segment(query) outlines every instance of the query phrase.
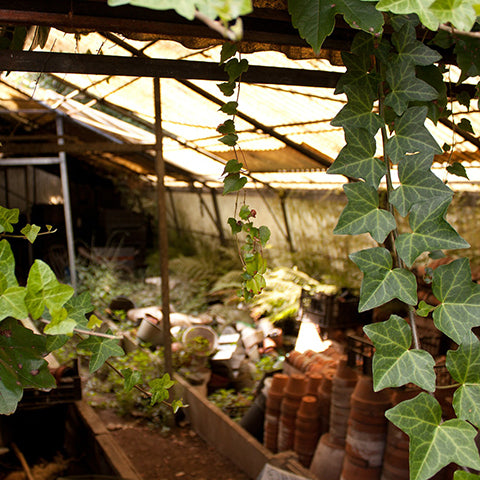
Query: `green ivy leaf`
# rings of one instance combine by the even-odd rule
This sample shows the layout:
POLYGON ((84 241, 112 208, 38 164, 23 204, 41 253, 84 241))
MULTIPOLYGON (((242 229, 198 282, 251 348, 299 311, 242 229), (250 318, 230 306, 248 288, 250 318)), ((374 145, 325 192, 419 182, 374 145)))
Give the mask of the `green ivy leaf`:
POLYGON ((19 213, 19 208, 12 209, 8 209, 0 206, 0 233, 5 232, 9 233, 13 232, 13 225, 18 223, 19 213))
POLYGON ((417 40, 415 27, 413 22, 408 21, 403 23, 399 29, 394 27, 397 31, 392 34, 392 42, 398 51, 399 57, 402 61, 407 61, 414 65, 427 66, 439 61, 442 57, 438 52, 432 49, 423 43, 417 40))
POLYGON ((354 129, 363 128, 367 130, 371 135, 375 135, 379 128, 383 127, 383 122, 381 118, 378 114, 372 112, 373 104, 373 97, 369 95, 359 86, 355 86, 345 85, 344 89, 348 98, 348 103, 340 110, 331 123, 332 126, 340 126, 346 129, 354 129))
POLYGON ((0 292, 3 293, 7 288, 12 287, 19 286, 15 274, 15 260, 9 242, 4 239, 0 241, 0 292))
POLYGON ((238 46, 237 43, 229 42, 224 42, 221 49, 220 60, 220 64, 226 63, 225 62, 236 54, 238 50, 238 46))
POLYGON ((453 404, 457 417, 467 421, 480 428, 480 342, 476 341, 475 342, 460 345, 455 351, 451 350, 447 352, 446 365, 453 379, 462 385, 454 392, 453 404))
POLYGON ((224 122, 225 123, 220 124, 217 128, 218 133, 223 134, 231 134, 235 133, 235 125, 233 120, 229 119, 224 122))
POLYGON ((471 124, 470 120, 464 117, 461 120, 457 125, 459 128, 469 133, 474 134, 476 134, 475 133, 471 124))
POLYGON ((248 181, 246 177, 241 176, 237 173, 233 173, 235 174, 230 174, 225 177, 224 182, 224 188, 223 193, 224 195, 230 193, 241 190, 245 185, 248 181))
POLYGON ((304 39, 313 49, 316 54, 318 54, 326 37, 332 33, 335 25, 335 16, 338 12, 336 4, 329 1, 321 0, 288 0, 288 9, 292 19, 292 24, 299 32, 300 37, 304 39))
POLYGON ((412 383, 427 391, 434 392, 436 377, 434 370, 435 359, 426 351, 417 349, 410 350, 412 339, 411 329, 406 320, 393 314, 389 320, 364 326, 364 331, 374 344, 376 350, 373 359, 373 372, 374 390, 378 391, 390 387, 398 387, 412 383))
POLYGON ((260 293, 266 287, 266 283, 265 279, 262 274, 258 273, 251 278, 245 281, 245 289, 251 294, 256 295, 260 293))
POLYGON ((414 101, 428 101, 435 100, 438 96, 437 90, 421 79, 416 78, 414 65, 408 60, 400 58, 392 61, 387 65, 386 79, 390 87, 390 91, 385 98, 385 105, 392 107, 397 115, 402 115, 408 108, 409 102, 414 101))
POLYGON ((409 220, 412 232, 400 234, 395 241, 397 252, 409 268, 421 253, 432 250, 467 248, 470 246, 444 218, 448 207, 451 202, 451 198, 444 199, 439 196, 428 201, 417 203, 411 209, 409 220))
POLYGON ((472 281, 470 265, 468 258, 461 258, 446 265, 442 265, 435 269, 433 274, 432 289, 434 295, 441 303, 433 313, 435 326, 458 344, 475 342, 477 338, 470 329, 480 325, 480 285, 472 281))
POLYGON ((423 301, 420 301, 417 309, 416 312, 417 315, 422 317, 426 317, 437 307, 428 304, 422 300, 423 301))
POLYGON ((122 369, 121 372, 124 377, 124 390, 127 392, 131 391, 134 387, 136 385, 140 384, 141 382, 141 373, 138 371, 133 371, 129 368, 125 369, 122 369))
POLYGON ((265 246, 269 239, 270 239, 271 233, 270 229, 266 226, 260 226, 259 229, 258 236, 261 242, 262 246, 265 246))
POLYGON ((249 206, 247 205, 242 205, 239 212, 239 217, 243 220, 248 220, 251 216, 251 210, 249 206))
MULTIPOLYGON (((120 356, 124 356, 124 351, 118 344, 119 340, 95 336, 90 336, 78 344, 78 348, 88 351, 92 354, 89 365, 89 372, 93 373, 99 369, 110 357, 120 356)), ((106 332, 111 334, 111 331, 106 332)))
POLYGON ((446 169, 450 174, 469 179, 468 176, 467 172, 464 166, 459 162, 454 162, 453 164, 446 167, 446 169))
POLYGON ((433 121, 436 124, 441 117, 445 115, 445 111, 448 103, 447 90, 441 70, 435 65, 429 65, 425 66, 416 66, 416 76, 433 87, 437 91, 438 95, 436 100, 432 102, 412 102, 412 106, 426 106, 428 110, 427 117, 433 121))
POLYGON ((57 310, 63 306, 72 296, 74 292, 73 288, 67 285, 62 284, 56 279, 55 275, 48 265, 40 260, 35 260, 30 270, 27 282, 25 302, 29 311, 34 319, 38 319, 42 314, 46 306, 50 310, 57 310))
POLYGON ((248 71, 248 67, 249 65, 247 60, 243 59, 239 61, 237 58, 232 58, 225 64, 224 69, 229 76, 229 82, 233 82, 239 78, 242 74, 248 71))
POLYGON ((239 173, 242 169, 244 164, 239 162, 235 159, 231 160, 229 160, 226 164, 224 169, 223 170, 222 175, 224 175, 227 173, 239 173))
POLYGON ((223 94, 223 95, 228 97, 233 95, 235 91, 235 82, 225 82, 223 83, 217 84, 217 86, 223 94))
POLYGON ((410 480, 427 480, 442 468, 452 462, 464 466, 476 469, 480 468, 480 457, 475 444, 476 429, 463 420, 453 419, 442 422, 442 412, 441 407, 435 399, 426 393, 421 393, 412 399, 403 402, 386 412, 387 418, 410 437, 410 480))
POLYGON ((181 408, 188 406, 189 405, 184 405, 182 401, 180 400, 174 400, 171 405, 172 409, 174 414, 181 408))
POLYGON ((49 389, 56 386, 55 380, 49 371, 47 363, 43 357, 46 352, 46 346, 45 337, 35 334, 29 329, 24 327, 15 319, 9 318, 0 322, 0 414, 11 414, 16 409, 17 405, 23 394, 23 389, 28 387, 49 389))
POLYGON ((375 4, 372 2, 366 2, 359 0, 339 0, 336 4, 339 12, 343 15, 346 22, 353 28, 360 29, 371 34, 380 34, 383 29, 384 19, 382 14, 375 8, 375 4))
POLYGON ((395 219, 391 213, 385 210, 379 208, 379 199, 377 189, 363 182, 358 182, 351 184, 347 184, 343 187, 348 199, 348 203, 339 218, 337 225, 334 230, 334 234, 348 234, 353 235, 369 232, 378 243, 382 243, 390 232, 396 227, 396 223, 395 219))
POLYGON ((326 172, 330 174, 339 174, 358 179, 364 179, 367 184, 375 188, 379 187, 380 181, 385 174, 385 166, 382 161, 374 157, 376 146, 374 136, 364 129, 360 128, 352 130, 345 129, 345 137, 347 144, 342 149, 332 165, 326 172))
POLYGON ((335 90, 335 94, 344 93, 344 85, 354 86, 359 85, 366 90, 368 95, 376 95, 378 87, 378 81, 376 73, 371 73, 372 67, 372 63, 371 56, 374 52, 373 37, 363 32, 359 32, 354 39, 351 47, 352 53, 348 52, 342 52, 342 61, 347 70, 340 78, 337 83, 335 90))
MULTIPOLYGON (((64 306, 68 312, 68 316, 74 320, 77 326, 84 328, 93 328, 89 325, 90 321, 87 317, 88 314, 92 312, 94 308, 91 302, 91 297, 89 292, 83 292, 82 294, 73 296, 66 302, 64 306)), ((95 317, 97 322, 102 322, 93 315, 89 318, 95 317)))
POLYGON ((21 228, 21 233, 26 237, 28 241, 33 244, 37 237, 41 229, 39 226, 33 224, 31 225, 26 225, 22 230, 21 228))
POLYGON ((219 141, 231 147, 235 146, 238 140, 238 135, 230 133, 220 138, 219 141))
POLYGON ((238 224, 236 219, 232 217, 230 217, 227 222, 230 225, 233 236, 241 232, 242 230, 242 224, 238 224))
POLYGON ((359 309, 360 312, 377 307, 395 298, 397 298, 407 304, 414 305, 417 303, 417 288, 416 279, 413 273, 404 269, 396 268, 392 270, 393 262, 390 254, 387 249, 379 247, 375 247, 350 254, 349 257, 360 269, 365 274, 361 285, 359 309))
POLYGON ((393 13, 401 15, 415 13, 418 15, 421 22, 424 26, 433 31, 437 30, 440 22, 439 20, 429 7, 431 3, 420 0, 380 0, 376 7, 380 11, 389 11, 393 13))
POLYGON ((162 377, 152 380, 149 384, 151 391, 152 396, 151 399, 151 405, 154 405, 155 403, 164 401, 169 398, 169 394, 168 390, 176 383, 171 380, 169 374, 165 373, 162 377))
POLYGON ((229 101, 231 102, 226 102, 220 109, 220 110, 228 115, 235 115, 237 114, 238 102, 234 101, 229 101))
POLYGON ((98 328, 103 324, 102 320, 98 318, 95 314, 91 314, 88 320, 87 327, 87 328, 92 330, 96 328, 98 328))
POLYGON ((407 155, 400 163, 398 167, 398 174, 401 185, 390 194, 390 202, 398 211, 402 216, 406 216, 414 204, 421 202, 430 201, 437 197, 444 199, 451 197, 453 193, 450 188, 443 183, 430 169, 434 157, 430 154, 425 156, 420 154, 414 155, 407 155))
POLYGON ((480 52, 478 49, 478 39, 474 38, 462 37, 455 40, 454 52, 457 57, 457 62, 462 71, 462 76, 460 81, 462 81, 470 76, 474 77, 480 74, 480 52))
POLYGON ((395 135, 388 140, 386 147, 387 154, 394 163, 399 163, 407 153, 415 153, 419 152, 424 155, 435 154, 441 154, 442 150, 424 125, 427 113, 427 107, 411 107, 400 117, 395 122, 395 135))

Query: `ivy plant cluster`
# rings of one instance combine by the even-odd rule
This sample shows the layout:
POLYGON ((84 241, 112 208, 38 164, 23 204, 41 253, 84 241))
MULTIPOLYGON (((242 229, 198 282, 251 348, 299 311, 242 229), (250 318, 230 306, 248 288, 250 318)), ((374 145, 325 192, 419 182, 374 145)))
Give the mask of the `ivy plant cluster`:
MULTIPOLYGON (((0 262, 0 414, 10 414, 14 412, 26 388, 51 389, 56 387, 55 379, 50 372, 45 356, 64 346, 74 335, 81 337, 77 348, 90 356, 89 369, 92 374, 111 358, 125 355, 117 338, 109 332, 105 334, 98 331, 101 321, 94 315, 89 292, 74 296, 74 289, 70 286, 59 282, 50 267, 42 260, 35 260, 29 271, 26 286, 20 286, 15 273, 15 260, 9 240, 10 236, 20 236, 33 243, 38 235, 49 232, 50 227, 43 233, 37 225, 26 225, 19 234, 14 234, 14 227, 19 221, 19 209, 7 209, 0 206, 0 262), (37 333, 23 325, 22 321, 30 317, 44 333, 37 333)), ((117 372, 124 380, 124 387, 127 391, 136 388, 141 390, 153 405, 157 402, 166 402, 173 383, 168 374, 150 381, 147 387, 143 388, 141 372, 125 369, 117 372)), ((171 405, 175 411, 182 406, 181 401, 174 401, 171 405)))
POLYGON ((337 86, 337 93, 344 93, 349 100, 331 123, 344 129, 346 144, 328 171, 359 180, 343 186, 348 202, 337 223, 334 233, 352 235, 369 233, 379 246, 353 253, 350 257, 363 273, 359 309, 363 311, 378 307, 395 298, 409 306, 408 320, 393 315, 387 321, 368 325, 364 329, 376 348, 373 362, 374 390, 414 384, 423 391, 412 399, 399 404, 387 412, 387 418, 410 436, 410 474, 412 479, 426 480, 452 462, 465 468, 480 469, 480 457, 474 440, 480 423, 480 342, 471 329, 480 324, 480 285, 472 282, 469 262, 465 257, 439 267, 431 275, 431 287, 440 305, 418 304, 416 278, 410 269, 421 254, 441 255, 441 250, 469 248, 468 244, 444 218, 454 193, 430 170, 435 155, 443 152, 425 125, 427 118, 436 123, 447 109, 447 99, 441 71, 436 64, 442 57, 436 52, 416 39, 417 20, 402 16, 391 18, 392 34, 390 38, 372 36, 362 32, 356 35, 350 52, 342 56, 347 70, 337 86), (457 386, 453 399, 456 418, 443 421, 441 405, 431 393, 436 391, 435 359, 422 347, 415 323, 416 316, 432 313, 435 326, 459 346, 446 354, 446 366, 457 386), (391 174, 393 164, 397 166, 400 185, 394 189, 391 174), (409 230, 402 232, 396 221, 402 217, 408 217, 409 230), (387 195, 380 195, 380 183, 385 179, 387 195), (375 157, 378 139, 382 153, 381 158, 375 157))

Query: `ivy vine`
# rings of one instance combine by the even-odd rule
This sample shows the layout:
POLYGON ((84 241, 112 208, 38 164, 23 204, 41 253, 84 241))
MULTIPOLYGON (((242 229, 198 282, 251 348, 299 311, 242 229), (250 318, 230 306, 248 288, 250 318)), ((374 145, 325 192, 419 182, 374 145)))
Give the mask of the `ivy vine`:
MULTIPOLYGON (((238 44, 227 41, 222 47, 220 62, 228 76, 228 81, 218 84, 218 88, 228 97, 237 94, 237 100, 227 102, 221 107, 221 111, 232 116, 216 128, 222 136, 219 141, 231 147, 234 158, 227 162, 223 171, 224 181, 223 194, 236 192, 238 201, 238 193, 245 186, 248 181, 243 163, 238 160, 238 137, 235 126, 235 118, 237 111, 241 75, 248 70, 248 63, 246 59, 237 58, 238 44)), ((242 288, 240 295, 247 301, 251 300, 254 296, 261 292, 266 285, 264 275, 267 269, 267 264, 263 251, 270 237, 270 229, 266 226, 254 226, 256 211, 244 202, 235 217, 231 217, 227 220, 232 233, 235 237, 243 267, 241 282, 242 288)))

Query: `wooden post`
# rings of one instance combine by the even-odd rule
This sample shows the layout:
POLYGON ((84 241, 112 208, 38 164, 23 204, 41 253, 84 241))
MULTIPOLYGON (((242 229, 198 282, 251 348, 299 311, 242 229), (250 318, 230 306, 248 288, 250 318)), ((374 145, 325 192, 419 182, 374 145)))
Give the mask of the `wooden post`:
POLYGON ((168 241, 165 186, 164 182, 165 170, 165 164, 163 156, 163 141, 162 122, 160 78, 156 77, 153 79, 154 95, 155 117, 156 151, 155 156, 155 166, 157 178, 157 199, 158 221, 158 235, 161 281, 161 291, 162 303, 165 371, 172 377, 173 372, 172 367, 171 337, 170 334, 170 314, 169 283, 168 260, 168 241))
POLYGON ((221 245, 224 246, 226 245, 226 241, 223 229, 222 224, 219 207, 218 204, 216 190, 213 188, 210 189, 211 192, 213 205, 215 213, 215 222, 219 235, 219 240, 221 245))
POLYGON ((281 207, 284 221, 286 230, 286 236, 289 247, 290 252, 294 254, 295 250, 293 243, 293 240, 291 235, 291 231, 289 223, 288 218, 286 207, 286 196, 283 192, 279 195, 280 199, 281 207))

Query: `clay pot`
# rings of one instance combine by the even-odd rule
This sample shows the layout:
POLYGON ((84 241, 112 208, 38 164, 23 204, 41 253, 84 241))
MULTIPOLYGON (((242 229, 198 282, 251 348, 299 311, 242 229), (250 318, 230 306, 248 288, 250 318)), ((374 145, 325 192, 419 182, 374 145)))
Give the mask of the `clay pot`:
POLYGON ((323 375, 319 373, 310 373, 308 374, 307 375, 307 384, 306 393, 307 395, 311 395, 317 397, 318 393, 318 389, 320 385, 323 378, 323 375))
POLYGON ((327 433, 322 435, 318 443, 310 466, 310 470, 314 475, 323 480, 338 480, 340 476, 345 455, 345 451, 343 447, 335 443, 331 442, 330 435, 327 433))
POLYGON ((341 473, 340 480, 380 480, 382 467, 373 467, 366 465, 361 461, 357 461, 353 458, 348 455, 345 455, 341 473))
POLYGON ((307 395, 303 397, 297 414, 295 426, 294 450, 297 454, 300 463, 307 468, 310 466, 318 441, 320 434, 318 415, 318 401, 316 397, 307 395))

